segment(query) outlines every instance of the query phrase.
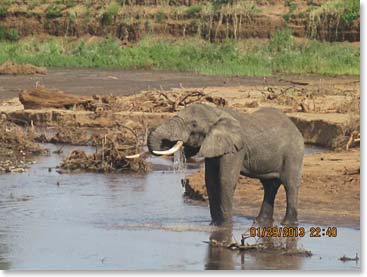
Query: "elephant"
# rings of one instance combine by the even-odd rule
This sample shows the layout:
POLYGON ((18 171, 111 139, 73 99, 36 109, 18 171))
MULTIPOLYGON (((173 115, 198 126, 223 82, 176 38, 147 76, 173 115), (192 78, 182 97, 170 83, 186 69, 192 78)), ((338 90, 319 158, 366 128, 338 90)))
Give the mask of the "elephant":
POLYGON ((147 144, 149 151, 155 155, 171 155, 182 146, 186 157, 200 156, 205 158, 205 183, 208 195, 210 212, 212 225, 222 225, 232 224, 232 216, 233 198, 237 181, 240 175, 261 180, 264 191, 263 200, 259 214, 254 221, 260 224, 267 224, 273 221, 274 201, 279 187, 283 183, 286 193, 286 211, 285 216, 281 223, 285 225, 296 225, 298 218, 297 213, 298 193, 302 174, 304 150, 304 138, 293 122, 283 113, 275 108, 265 107, 251 113, 243 113, 224 107, 219 107, 198 103, 189 105, 172 117, 161 124, 151 129, 148 135, 147 144))

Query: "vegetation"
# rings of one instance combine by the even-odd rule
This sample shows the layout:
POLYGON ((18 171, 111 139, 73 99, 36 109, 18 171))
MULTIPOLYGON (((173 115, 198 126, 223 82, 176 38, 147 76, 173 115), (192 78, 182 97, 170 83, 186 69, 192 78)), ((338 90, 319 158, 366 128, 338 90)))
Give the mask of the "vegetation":
POLYGON ((102 24, 105 25, 111 25, 113 22, 115 18, 118 14, 120 7, 120 5, 116 2, 111 2, 111 3, 105 11, 103 12, 102 17, 102 24))
POLYGON ((50 19, 60 17, 61 15, 62 10, 60 6, 61 5, 55 4, 53 4, 49 6, 48 7, 46 11, 46 15, 48 19, 49 17, 50 19))
POLYGON ((19 34, 17 30, 15 29, 8 29, 1 25, 0 26, 0 41, 3 40, 15 41, 19 40, 19 34))
POLYGON ((155 16, 155 21, 159 23, 162 23, 166 21, 167 20, 167 16, 166 15, 163 11, 159 11, 155 16))
POLYGON ((1 0, 0 3, 0 19, 6 17, 8 13, 8 9, 11 4, 12 4, 13 0, 1 0))
POLYGON ((347 0, 349 1, 341 0, 331 0, 317 8, 312 10, 309 14, 309 36, 314 39, 317 35, 318 28, 322 27, 326 27, 326 28, 330 25, 334 25, 338 26, 341 23, 347 25, 351 24, 352 21, 360 17, 360 0, 347 0))
POLYGON ((191 6, 187 8, 185 12, 186 14, 186 16, 190 17, 188 18, 193 17, 197 15, 201 13, 200 12, 202 11, 202 6, 198 5, 193 5, 195 6, 191 6))
POLYGON ((53 67, 89 67, 131 69, 142 69, 188 71, 211 75, 226 75, 263 76, 275 73, 306 73, 329 74, 359 74, 359 61, 360 53, 357 47, 347 44, 312 41, 308 41, 300 43, 295 41, 288 30, 283 30, 276 33, 268 42, 258 43, 258 41, 249 40, 240 42, 236 41, 227 41, 220 44, 216 44, 197 39, 175 41, 159 40, 148 37, 139 42, 133 47, 121 47, 119 41, 111 38, 98 42, 88 44, 84 41, 70 42, 55 39, 42 42, 35 40, 23 40, 16 43, 4 41, 0 42, 0 63, 9 60, 19 63, 29 63, 40 66, 53 67))

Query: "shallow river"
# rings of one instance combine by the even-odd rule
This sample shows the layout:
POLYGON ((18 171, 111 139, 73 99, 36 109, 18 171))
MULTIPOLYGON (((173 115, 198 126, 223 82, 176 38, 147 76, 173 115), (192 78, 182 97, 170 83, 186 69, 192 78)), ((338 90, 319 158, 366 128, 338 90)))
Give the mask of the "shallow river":
MULTIPOLYGON (((20 174, 6 174, 0 176, 0 269, 14 269, 33 270, 42 269, 105 270, 109 269, 172 270, 236 269, 312 269, 355 270, 360 268, 360 263, 354 261, 344 262, 337 260, 344 255, 352 257, 360 253, 360 230, 339 227, 337 237, 310 238, 308 234, 297 242, 299 247, 309 250, 314 254, 310 257, 300 257, 248 252, 241 252, 213 247, 204 242, 218 233, 218 229, 209 226, 210 218, 207 206, 197 202, 185 200, 180 180, 184 177, 184 172, 173 172, 171 161, 152 157, 153 171, 147 175, 131 174, 59 174, 54 170, 64 156, 53 154, 41 158, 27 172, 20 174)), ((252 221, 244 217, 235 216, 233 234, 235 240, 240 240, 240 235, 251 226, 252 221)), ((196 170, 201 165, 189 164, 186 174, 196 170)), ((47 145, 51 152, 58 148, 52 145, 47 145)), ((64 147, 64 153, 68 153, 71 147, 64 147)), ((311 225, 301 224, 308 230, 311 225)), ((310 152, 319 150, 311 148, 310 152)))

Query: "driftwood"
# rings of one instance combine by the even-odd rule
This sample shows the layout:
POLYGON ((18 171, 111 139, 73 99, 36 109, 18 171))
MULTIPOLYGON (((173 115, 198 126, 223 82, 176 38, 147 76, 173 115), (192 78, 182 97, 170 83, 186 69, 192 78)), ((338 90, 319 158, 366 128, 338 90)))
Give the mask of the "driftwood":
POLYGON ((357 255, 353 258, 348 257, 345 255, 343 255, 343 256, 339 258, 339 260, 344 262, 349 261, 359 261, 358 253, 355 254, 357 255))
POLYGON ((353 144, 357 142, 359 143, 360 141, 360 133, 356 131, 355 131, 353 132, 352 132, 350 136, 346 146, 346 150, 350 150, 349 149, 353 144))
POLYGON ((50 90, 44 87, 39 87, 29 90, 25 90, 19 94, 19 101, 23 104, 25 109, 55 108, 66 108, 66 109, 85 103, 90 100, 88 97, 77 96, 59 91, 54 90, 50 90))
POLYGON ((345 168, 344 171, 344 175, 359 175, 360 173, 360 168, 356 169, 349 169, 345 168))

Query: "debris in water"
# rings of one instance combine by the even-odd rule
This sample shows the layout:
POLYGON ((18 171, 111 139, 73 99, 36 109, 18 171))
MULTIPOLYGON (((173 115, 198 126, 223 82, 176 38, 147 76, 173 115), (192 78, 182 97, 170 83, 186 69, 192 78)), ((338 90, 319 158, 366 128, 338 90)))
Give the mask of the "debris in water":
POLYGON ((41 147, 36 143, 34 141, 34 135, 32 131, 18 126, 10 122, 5 119, 0 119, 0 173, 5 172, 9 172, 20 173, 25 172, 31 162, 31 156, 36 155, 44 154, 46 150, 41 147))
POLYGON ((353 258, 348 257, 345 255, 343 255, 343 256, 339 258, 339 260, 344 262, 349 261, 357 261, 355 262, 359 261, 358 253, 355 254, 357 255, 353 258))
POLYGON ((104 173, 107 172, 121 172, 129 170, 137 172, 137 171, 141 171, 145 172, 148 171, 148 166, 145 160, 140 157, 132 159, 126 157, 141 152, 141 147, 139 144, 139 139, 136 133, 128 128, 127 131, 132 133, 132 137, 123 132, 114 132, 106 135, 101 139, 101 148, 98 152, 96 148, 96 153, 88 155, 83 150, 73 150, 63 162, 60 167, 65 170, 72 171, 78 170, 96 172, 104 173))

